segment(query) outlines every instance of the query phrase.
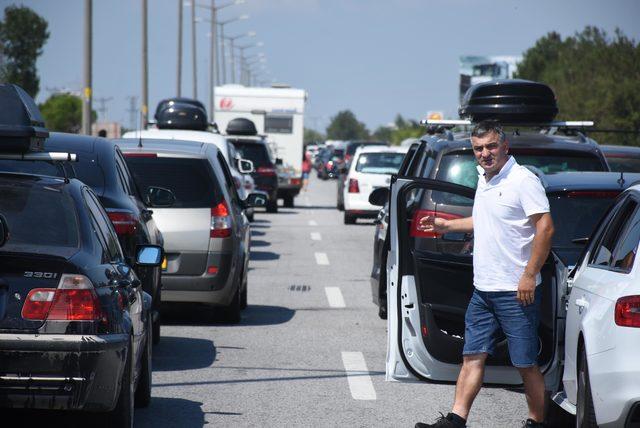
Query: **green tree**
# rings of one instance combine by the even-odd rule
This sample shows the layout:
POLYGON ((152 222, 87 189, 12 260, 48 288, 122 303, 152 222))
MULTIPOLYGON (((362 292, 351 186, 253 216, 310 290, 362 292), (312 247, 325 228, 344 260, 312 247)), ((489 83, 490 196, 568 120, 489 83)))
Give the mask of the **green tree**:
MULTIPOLYGON (((66 93, 52 94, 45 102, 38 106, 45 120, 46 126, 50 131, 55 131, 73 133, 78 133, 81 128, 82 118, 82 101, 80 97, 66 93)), ((94 109, 92 112, 92 123, 97 119, 97 114, 94 109)))
POLYGON ((351 140, 366 139, 369 137, 369 133, 364 123, 358 121, 354 114, 349 110, 339 111, 334 117, 332 117, 329 125, 326 130, 327 139, 336 140, 351 140))
MULTIPOLYGON (((547 83, 553 88, 557 98, 560 112, 557 119, 574 120, 595 120, 598 129, 613 129, 640 130, 640 44, 625 36, 620 30, 616 30, 615 35, 610 38, 604 30, 588 26, 583 31, 564 39, 557 33, 550 33, 538 40, 534 46, 525 52, 518 69, 518 77, 547 83)), ((600 143, 640 145, 640 138, 637 134, 603 133, 593 133, 594 138, 600 143)))
POLYGON ((372 133, 372 138, 379 141, 391 141, 394 133, 394 128, 393 128, 389 126, 380 126, 372 133))
POLYGON ((304 135, 303 139, 304 143, 305 146, 311 143, 323 141, 325 140, 324 136, 319 132, 313 129, 309 128, 304 128, 304 135))
POLYGON ((48 23, 31 9, 23 6, 7 6, 4 11, 4 21, 0 21, 0 45, 5 61, 2 72, 2 78, 7 82, 19 85, 30 95, 35 98, 39 90, 40 81, 36 69, 36 60, 42 53, 42 49, 49 36, 48 23))

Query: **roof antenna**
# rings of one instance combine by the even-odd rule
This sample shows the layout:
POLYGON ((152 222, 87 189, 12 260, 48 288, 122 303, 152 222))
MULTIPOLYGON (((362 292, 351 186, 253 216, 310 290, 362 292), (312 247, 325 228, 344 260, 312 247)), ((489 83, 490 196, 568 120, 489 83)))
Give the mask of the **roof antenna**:
POLYGON ((617 183, 621 186, 619 187, 623 187, 625 183, 625 179, 624 178, 622 170, 620 173, 620 177, 617 181, 617 183))
POLYGON ((140 115, 138 115, 138 138, 138 148, 142 148, 143 147, 142 142, 142 131, 141 126, 142 112, 141 110, 140 115))

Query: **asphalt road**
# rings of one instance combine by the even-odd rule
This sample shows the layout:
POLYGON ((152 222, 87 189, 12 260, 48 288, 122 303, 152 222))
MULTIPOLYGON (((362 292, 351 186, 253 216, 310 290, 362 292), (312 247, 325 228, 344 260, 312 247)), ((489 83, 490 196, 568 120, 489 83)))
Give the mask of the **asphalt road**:
MULTIPOLYGON (((153 398, 149 409, 136 409, 136 427, 201 427, 205 425, 220 427, 413 427, 416 421, 435 420, 439 412, 448 413, 453 397, 455 385, 430 383, 404 384, 384 381, 386 349, 386 321, 379 319, 371 297, 369 278, 371 265, 374 224, 369 220, 359 220, 357 225, 344 226, 341 212, 335 210, 336 181, 321 181, 313 177, 308 191, 296 198, 297 208, 281 208, 278 214, 256 213, 256 221, 252 225, 252 246, 249 279, 249 304, 239 325, 211 324, 201 309, 181 307, 165 315, 161 343, 154 348, 153 398)), ((523 391, 492 388, 481 390, 467 425, 473 427, 520 427, 527 414, 523 391)), ((74 419, 67 426, 81 424, 82 420, 74 419)))

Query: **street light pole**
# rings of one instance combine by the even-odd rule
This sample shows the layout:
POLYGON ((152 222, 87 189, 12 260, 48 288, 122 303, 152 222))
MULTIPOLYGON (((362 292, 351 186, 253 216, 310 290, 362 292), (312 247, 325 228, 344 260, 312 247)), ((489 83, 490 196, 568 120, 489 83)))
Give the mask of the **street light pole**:
POLYGON ((181 77, 182 71, 181 67, 182 61, 182 35, 183 13, 183 0, 178 0, 178 27, 177 50, 177 84, 176 91, 177 97, 181 97, 181 77))
POLYGON ((193 98, 197 100, 197 76, 196 53, 196 29, 195 10, 196 6, 195 4, 195 0, 191 0, 191 18, 192 23, 191 27, 192 49, 192 68, 193 90, 193 98))
POLYGON ((91 117, 92 95, 92 0, 85 0, 84 21, 84 51, 83 74, 83 81, 84 85, 83 92, 82 119, 82 133, 86 135, 91 135, 91 117))
POLYGON ((147 0, 142 0, 142 103, 141 110, 142 118, 141 129, 145 129, 148 122, 148 43, 147 28, 148 24, 147 15, 147 0))
POLYGON ((231 83, 236 83, 236 76, 237 66, 235 52, 235 40, 239 39, 243 37, 256 37, 256 33, 253 31, 249 31, 251 32, 244 33, 234 36, 224 38, 230 42, 231 56, 231 83))
POLYGON ((209 103, 209 111, 210 121, 214 123, 215 95, 215 90, 214 73, 216 65, 216 44, 217 42, 216 37, 217 33, 216 22, 217 18, 216 17, 217 11, 215 5, 215 0, 211 0, 211 30, 210 53, 210 69, 209 80, 210 84, 209 103))
POLYGON ((225 84, 227 80, 226 79, 226 69, 225 50, 225 46, 224 25, 240 20, 244 20, 250 17, 247 15, 243 15, 223 21, 217 23, 220 27, 221 56, 222 60, 222 76, 223 84, 225 84))

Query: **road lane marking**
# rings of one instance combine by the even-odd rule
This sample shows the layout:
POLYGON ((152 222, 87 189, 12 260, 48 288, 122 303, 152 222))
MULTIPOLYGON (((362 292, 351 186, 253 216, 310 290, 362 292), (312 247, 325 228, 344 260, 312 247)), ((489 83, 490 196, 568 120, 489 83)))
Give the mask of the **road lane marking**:
POLYGON ((343 296, 339 287, 325 287, 325 291, 330 307, 335 308, 342 308, 346 307, 346 305, 343 296))
POLYGON ((326 253, 316 252, 315 254, 315 258, 318 265, 330 265, 329 260, 326 253))
POLYGON ((318 226, 317 222, 313 220, 311 220, 308 222, 309 226, 318 226))
POLYGON ((322 240, 321 234, 318 232, 311 232, 310 235, 312 240, 318 241, 322 240))
POLYGON ((342 351, 342 357, 343 365, 344 365, 351 394, 354 399, 359 400, 376 400, 377 398, 376 394, 363 354, 360 352, 350 352, 342 351))

